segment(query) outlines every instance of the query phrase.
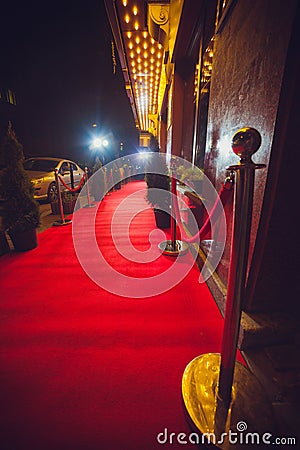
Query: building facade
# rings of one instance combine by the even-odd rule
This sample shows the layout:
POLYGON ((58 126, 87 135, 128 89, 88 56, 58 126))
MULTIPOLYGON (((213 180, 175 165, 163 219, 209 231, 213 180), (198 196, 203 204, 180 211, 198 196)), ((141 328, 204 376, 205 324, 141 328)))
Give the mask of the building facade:
MULTIPOLYGON (((106 7, 125 80, 125 87, 133 110, 136 126, 144 137, 149 132, 157 136, 162 151, 183 158, 204 169, 205 173, 218 191, 228 173, 226 168, 238 161, 231 148, 231 139, 235 132, 244 127, 252 127, 258 130, 262 139, 261 146, 253 158, 255 162, 265 164, 266 168, 256 172, 252 223, 246 294, 244 300, 242 325, 251 332, 241 342, 242 347, 253 344, 251 327, 260 328, 261 320, 268 323, 268 339, 290 339, 294 329, 292 324, 298 310, 295 254, 291 250, 297 243, 296 210, 296 169, 299 156, 297 149, 297 129, 300 124, 297 105, 299 98, 299 24, 299 1, 243 0, 178 0, 162 1, 105 0, 106 7), (289 325, 281 327, 283 316, 289 325)), ((226 247, 220 263, 209 284, 220 310, 224 312, 230 253, 233 203, 226 205, 227 233, 226 247)))

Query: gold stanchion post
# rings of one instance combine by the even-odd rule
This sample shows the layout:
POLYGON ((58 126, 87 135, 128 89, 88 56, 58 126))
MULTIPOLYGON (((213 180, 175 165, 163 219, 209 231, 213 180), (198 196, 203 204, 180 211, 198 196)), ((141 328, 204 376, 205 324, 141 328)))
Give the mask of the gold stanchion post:
POLYGON ((53 223, 53 226, 62 226, 67 225, 72 223, 72 221, 68 219, 65 219, 63 207, 63 205, 61 193, 59 180, 58 175, 58 169, 56 169, 54 170, 56 185, 58 196, 60 211, 61 219, 53 223))
POLYGON ((176 225, 177 227, 176 221, 174 203, 174 195, 177 195, 176 184, 176 179, 172 174, 171 181, 171 189, 172 194, 171 201, 171 207, 172 211, 171 218, 171 240, 162 241, 159 245, 160 250, 162 250, 163 254, 170 256, 176 256, 184 254, 188 251, 189 247, 187 243, 180 240, 177 240, 176 235, 176 225))
POLYGON ((243 423, 246 428, 242 430, 237 427, 237 431, 257 433, 262 433, 270 432, 273 426, 272 409, 259 382, 251 372, 242 364, 236 361, 236 356, 240 326, 242 302, 244 297, 248 260, 248 255, 252 215, 255 170, 265 168, 264 164, 255 164, 251 158, 261 145, 261 137, 257 130, 250 128, 242 128, 234 135, 232 141, 232 151, 240 157, 239 163, 228 167, 227 170, 236 172, 234 211, 230 260, 229 277, 227 292, 221 355, 212 353, 201 355, 189 363, 185 370, 182 381, 182 393, 186 408, 193 423, 203 436, 211 433, 210 438, 214 439, 214 444, 219 448, 240 448, 236 442, 230 442, 230 433, 236 430, 236 426, 243 423))
POLYGON ((95 207, 96 205, 92 203, 91 204, 90 197, 89 183, 88 178, 88 169, 89 168, 85 167, 86 186, 87 192, 87 197, 88 203, 82 207, 87 208, 95 207))

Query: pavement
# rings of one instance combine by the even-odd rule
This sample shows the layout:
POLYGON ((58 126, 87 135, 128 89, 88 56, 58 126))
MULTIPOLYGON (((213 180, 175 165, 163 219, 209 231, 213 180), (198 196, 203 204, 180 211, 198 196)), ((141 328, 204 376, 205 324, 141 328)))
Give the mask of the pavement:
MULTIPOLYGON (((53 226, 53 223, 59 220, 61 220, 61 218, 60 214, 53 214, 51 208, 51 204, 49 203, 40 203, 40 225, 37 230, 38 234, 44 231, 53 226)), ((68 217, 68 215, 65 216, 68 217)))

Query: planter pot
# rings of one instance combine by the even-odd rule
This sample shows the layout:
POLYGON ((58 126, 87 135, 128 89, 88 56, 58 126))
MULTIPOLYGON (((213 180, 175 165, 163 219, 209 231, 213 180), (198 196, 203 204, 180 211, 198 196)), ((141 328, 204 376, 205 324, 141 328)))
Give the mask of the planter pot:
POLYGON ((36 228, 34 228, 29 230, 23 231, 13 232, 9 232, 9 235, 16 251, 28 251, 33 249, 37 247, 38 243, 37 238, 37 233, 36 228))
POLYGON ((60 210, 59 203, 57 202, 51 202, 51 208, 52 214, 57 215, 61 214, 60 213, 60 210))
MULTIPOLYGON (((65 202, 63 202, 63 209, 65 214, 69 214, 73 213, 76 202, 76 199, 73 200, 65 202)), ((60 215, 60 206, 58 202, 52 202, 51 204, 51 208, 52 214, 56 215, 60 215)))
POLYGON ((65 214, 69 214, 73 213, 76 202, 76 199, 66 202, 63 202, 63 206, 64 212, 65 214))
POLYGON ((166 212, 162 210, 158 209, 154 209, 155 219, 157 227, 160 228, 165 229, 170 228, 170 223, 171 215, 166 212))

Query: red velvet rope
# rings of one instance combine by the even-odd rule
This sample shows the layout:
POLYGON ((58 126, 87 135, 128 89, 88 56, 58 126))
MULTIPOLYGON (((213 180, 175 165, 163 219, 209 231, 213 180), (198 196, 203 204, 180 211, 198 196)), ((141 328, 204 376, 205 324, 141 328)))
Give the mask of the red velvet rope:
POLYGON ((64 181, 59 174, 58 177, 60 181, 66 189, 70 191, 71 192, 75 192, 79 190, 82 186, 85 180, 86 176, 85 174, 84 174, 81 179, 79 185, 78 184, 77 188, 70 188, 64 181))
POLYGON ((216 212, 220 201, 223 206, 224 206, 231 195, 232 180, 228 185, 228 181, 225 181, 214 204, 209 217, 208 216, 203 225, 199 231, 193 236, 189 237, 186 233, 182 223, 179 208, 177 195, 176 190, 176 184, 175 187, 175 195, 173 195, 174 203, 175 216, 178 220, 178 224, 181 234, 183 240, 188 243, 193 243, 204 238, 209 231, 211 226, 215 223, 217 217, 216 212))

